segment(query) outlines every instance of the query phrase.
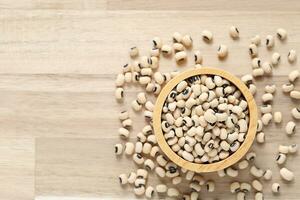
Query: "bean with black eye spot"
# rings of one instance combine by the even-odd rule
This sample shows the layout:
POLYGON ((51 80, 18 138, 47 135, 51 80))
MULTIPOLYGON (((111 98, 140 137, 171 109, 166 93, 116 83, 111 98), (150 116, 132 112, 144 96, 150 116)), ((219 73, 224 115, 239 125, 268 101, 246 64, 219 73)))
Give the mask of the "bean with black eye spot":
POLYGON ((202 33, 202 37, 205 42, 209 43, 213 40, 213 36, 212 32, 208 31, 209 30, 204 30, 202 33))
POLYGON ((267 35, 266 38, 266 47, 269 49, 273 48, 275 44, 275 41, 273 36, 271 35, 267 35))

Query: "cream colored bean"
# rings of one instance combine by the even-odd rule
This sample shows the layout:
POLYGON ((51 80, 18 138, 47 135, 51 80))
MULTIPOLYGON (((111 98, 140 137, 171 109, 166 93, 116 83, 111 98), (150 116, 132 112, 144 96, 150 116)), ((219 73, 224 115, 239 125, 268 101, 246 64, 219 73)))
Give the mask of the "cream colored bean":
POLYGON ((291 144, 293 145, 289 145, 288 148, 288 152, 292 154, 297 152, 298 150, 298 145, 296 144, 291 144))
POLYGON ((249 55, 252 57, 256 57, 258 54, 258 49, 256 45, 254 44, 250 44, 249 47, 249 55))
POLYGON ((131 119, 127 119, 123 121, 122 120, 122 125, 124 128, 128 128, 132 127, 132 120, 131 119))
POLYGON ((133 143, 129 142, 128 141, 125 145, 125 154, 128 155, 132 155, 134 152, 134 148, 135 148, 133 143))
POLYGON ((289 121, 286 126, 285 131, 286 129, 286 134, 289 135, 295 134, 296 130, 296 126, 295 122, 291 121, 289 121))
POLYGON ((116 87, 115 93, 115 97, 117 101, 122 101, 124 97, 124 92, 123 88, 119 87, 117 89, 116 87))
POLYGON ((272 186, 272 192, 275 193, 279 193, 280 191, 280 184, 278 183, 273 183, 272 186))
POLYGON ((209 43, 213 40, 213 36, 212 32, 208 31, 209 30, 204 30, 202 33, 202 37, 205 42, 209 43))
POLYGON ((272 65, 275 66, 279 64, 281 56, 280 55, 278 52, 274 52, 272 55, 271 60, 272 65))
POLYGON ((173 45, 173 49, 175 53, 182 51, 184 51, 184 46, 180 43, 174 43, 173 45))
POLYGON ((236 196, 236 200, 245 200, 246 198, 246 194, 243 192, 238 192, 236 196))
POLYGON ((121 155, 123 152, 123 145, 121 144, 117 144, 114 146, 115 152, 116 155, 121 155))
POLYGON ((217 54, 220 59, 225 59, 223 58, 227 57, 228 53, 228 49, 226 45, 220 44, 222 45, 219 45, 217 52, 217 54))
POLYGON ((264 200, 264 196, 263 193, 259 192, 258 192, 256 193, 255 194, 255 200, 264 200))
POLYGON ((121 185, 124 185, 128 183, 128 179, 126 174, 120 174, 119 177, 119 181, 121 185))
POLYGON ((160 49, 155 47, 151 49, 150 52, 150 56, 152 56, 159 57, 160 55, 160 49))
POLYGON ((166 193, 167 191, 167 186, 164 184, 160 184, 156 186, 156 192, 159 193, 166 193))
POLYGON ((273 48, 275 44, 275 41, 273 36, 271 35, 267 35, 266 38, 266 47, 269 49, 273 48))
POLYGON ((267 125, 270 123, 273 117, 271 113, 267 113, 263 115, 261 119, 263 124, 266 126, 267 125))
POLYGON ((271 180, 272 178, 272 171, 268 169, 264 172, 263 177, 265 180, 271 180))
POLYGON ((202 64, 203 59, 202 55, 200 51, 195 51, 194 54, 194 60, 196 64, 202 64))
POLYGON ((240 170, 245 169, 249 166, 249 162, 247 160, 243 160, 238 163, 238 167, 240 170))
POLYGON ((259 46, 261 42, 261 37, 259 35, 255 35, 252 39, 251 37, 251 43, 255 44, 255 45, 259 46))
POLYGON ((121 127, 123 128, 119 128, 118 133, 119 131, 119 136, 123 139, 128 139, 129 137, 130 132, 125 128, 121 127))
POLYGON ((135 181, 137 177, 137 176, 135 172, 131 172, 128 177, 128 183, 133 184, 135 181))
POLYGON ((155 170, 155 172, 159 177, 164 178, 166 174, 166 171, 161 167, 156 167, 155 170))
POLYGON ((129 52, 130 56, 131 57, 133 58, 138 56, 139 52, 139 51, 137 47, 134 47, 130 48, 130 54, 129 52))
POLYGON ((140 76, 139 79, 139 83, 142 85, 146 85, 151 82, 151 78, 148 76, 140 76))
POLYGON ((145 195, 147 198, 152 198, 154 196, 154 192, 155 192, 153 187, 151 186, 149 186, 146 188, 145 195))
POLYGON ((299 91, 294 90, 290 92, 290 96, 291 98, 299 100, 300 98, 300 91, 299 91))
POLYGON ((277 123, 281 123, 282 121, 282 113, 280 112, 274 112, 274 122, 277 123))
POLYGON ((264 70, 261 68, 255 68, 257 69, 253 69, 252 72, 253 77, 260 77, 264 75, 264 70))
POLYGON ((294 177, 294 173, 286 168, 281 168, 280 170, 280 174, 283 179, 287 181, 293 181, 294 177))
POLYGON ((288 57, 288 61, 291 63, 294 63, 296 61, 297 57, 296 51, 294 50, 290 50, 287 57, 288 57))
POLYGON ((140 196, 144 194, 145 192, 145 187, 143 186, 139 186, 141 187, 134 187, 134 191, 135 195, 140 196))
POLYGON ((272 84, 274 85, 267 85, 265 86, 265 90, 263 90, 267 93, 271 93, 272 94, 276 92, 276 85, 272 84))
POLYGON ((266 142, 265 141, 265 136, 264 132, 261 132, 257 133, 256 137, 256 141, 261 144, 262 143, 266 142))
POLYGON ((272 105, 268 104, 264 104, 260 106, 260 110, 262 114, 271 113, 272 111, 272 105))
POLYGON ((174 177, 172 180, 172 184, 174 185, 177 185, 181 183, 182 182, 182 178, 180 176, 176 176, 178 177, 174 177))
POLYGON ((159 37, 155 37, 154 39, 153 37, 152 43, 153 41, 153 46, 158 49, 161 49, 162 47, 162 41, 159 37))
POLYGON ((190 48, 192 46, 193 42, 193 41, 190 35, 184 35, 181 42, 186 48, 190 48))
POLYGON ((230 185, 230 189, 231 193, 236 193, 240 191, 240 187, 241 187, 239 182, 235 181, 237 182, 232 182, 230 185))
POLYGON ((182 35, 178 32, 174 32, 173 35, 173 41, 176 43, 180 43, 182 40, 182 35))
POLYGON ((125 76, 122 74, 118 74, 116 79, 115 84, 117 87, 122 87, 125 83, 125 76))
POLYGON ((179 51, 181 52, 177 52, 175 55, 175 58, 176 62, 182 62, 186 60, 187 59, 187 55, 185 51, 179 51))
POLYGON ((293 118, 298 119, 300 119, 300 107, 298 108, 293 108, 291 111, 291 115, 292 113, 293 118))
POLYGON ((144 159, 141 154, 137 153, 136 153, 134 154, 133 155, 133 161, 138 165, 142 165, 144 163, 144 159))
POLYGON ((230 167, 225 170, 226 174, 227 175, 231 177, 237 177, 239 173, 237 172, 239 171, 234 169, 230 167))
POLYGON ((273 101, 273 94, 269 93, 265 93, 264 95, 263 93, 262 100, 264 103, 273 101))
POLYGON ((262 69, 264 70, 264 74, 271 74, 272 72, 272 68, 273 68, 271 64, 268 62, 264 62, 262 65, 262 69))
POLYGON ((167 193, 168 196, 171 197, 178 197, 180 193, 179 192, 176 188, 168 188, 167 193))
POLYGON ((124 120, 128 119, 129 118, 129 114, 128 111, 124 110, 126 111, 121 111, 119 114, 119 120, 123 121, 124 120))
POLYGON ((300 78, 300 72, 297 70, 293 70, 293 71, 289 73, 288 77, 290 82, 294 82, 299 76, 300 78))
POLYGON ((172 47, 168 45, 163 45, 161 49, 161 52, 164 54, 162 55, 169 56, 172 54, 172 47))
POLYGON ((258 57, 254 58, 253 58, 251 63, 252 65, 252 67, 253 69, 260 68, 262 63, 260 58, 256 58, 258 57))
POLYGON ((294 87, 295 86, 291 83, 286 83, 288 84, 283 84, 282 87, 282 91, 286 93, 288 93, 292 91, 293 91, 294 87))
POLYGON ((285 40, 287 37, 287 33, 285 29, 281 28, 280 28, 278 29, 277 30, 277 35, 280 40, 285 40))
POLYGON ((286 154, 289 153, 289 146, 281 145, 279 145, 278 150, 279 154, 280 153, 286 154))
POLYGON ((285 163, 286 159, 286 155, 281 153, 279 153, 276 157, 275 159, 277 163, 277 164, 281 165, 285 163))
POLYGON ((256 157, 256 153, 254 152, 250 152, 246 154, 246 161, 247 159, 250 163, 250 161, 254 161, 256 157))
POLYGON ((250 169, 250 174, 254 176, 254 177, 261 178, 263 176, 264 172, 262 169, 260 169, 253 165, 250 169))
POLYGON ((232 25, 229 29, 229 35, 234 39, 240 38, 239 37, 239 31, 237 27, 233 26, 232 25))
POLYGON ((241 191, 245 193, 247 193, 251 191, 251 185, 248 183, 241 183, 240 188, 241 191))

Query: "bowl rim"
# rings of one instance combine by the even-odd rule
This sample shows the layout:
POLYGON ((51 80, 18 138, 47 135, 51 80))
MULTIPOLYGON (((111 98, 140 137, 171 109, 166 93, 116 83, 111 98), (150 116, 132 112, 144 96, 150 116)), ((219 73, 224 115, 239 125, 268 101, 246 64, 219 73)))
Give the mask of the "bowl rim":
POLYGON ((215 68, 207 67, 203 67, 201 68, 195 68, 184 71, 180 73, 173 78, 165 85, 157 98, 154 109, 153 114, 153 125, 154 133, 156 137, 158 144, 164 154, 173 162, 179 166, 192 171, 199 172, 212 172, 224 169, 231 166, 237 162, 247 153, 251 146, 255 138, 256 133, 258 116, 257 111, 257 107, 253 96, 250 91, 247 87, 239 78, 232 74, 224 70, 215 68), (192 76, 199 75, 206 75, 217 75, 228 80, 239 89, 244 97, 248 104, 249 112, 249 120, 248 131, 245 139, 239 149, 235 152, 225 159, 221 161, 209 164, 202 164, 190 162, 184 159, 175 153, 168 144, 165 139, 161 127, 161 116, 162 110, 165 100, 170 92, 179 82, 188 78, 192 76))

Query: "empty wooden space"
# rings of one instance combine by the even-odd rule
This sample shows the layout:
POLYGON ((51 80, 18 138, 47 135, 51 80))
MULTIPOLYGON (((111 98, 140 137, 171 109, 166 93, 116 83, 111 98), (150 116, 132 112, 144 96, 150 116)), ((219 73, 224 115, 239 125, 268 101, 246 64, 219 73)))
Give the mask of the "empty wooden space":
MULTIPOLYGON (((247 50, 250 38, 257 34, 264 37, 268 34, 274 34, 277 28, 282 27, 288 31, 288 38, 286 42, 277 41, 274 49, 268 52, 263 45, 259 49, 259 55, 264 60, 270 59, 271 53, 278 51, 282 56, 282 61, 274 71, 273 76, 256 81, 259 92, 256 97, 257 105, 261 103, 260 96, 266 83, 274 83, 278 88, 275 98, 274 110, 283 112, 283 123, 279 125, 272 125, 265 129, 267 143, 263 145, 254 144, 253 148, 259 154, 257 164, 264 167, 270 167, 274 172, 273 180, 281 182, 274 159, 278 144, 300 143, 299 127, 295 136, 287 138, 284 132, 284 125, 291 117, 289 111, 299 103, 282 94, 280 86, 288 80, 286 76, 292 69, 300 69, 299 61, 292 65, 287 62, 286 55, 291 48, 300 53, 300 2, 296 0, 278 1, 267 0, 246 2, 236 0, 230 1, 204 1, 190 0, 186 1, 106 0, 0 0, 0 118, 1 122, 0 129, 0 199, 11 200, 61 200, 135 199, 130 187, 120 187, 116 177, 121 173, 127 173, 137 168, 128 157, 116 158, 113 151, 113 145, 119 141, 117 130, 120 124, 117 118, 119 112, 134 99, 139 87, 127 87, 125 106, 114 101, 114 80, 122 65, 129 61, 128 50, 134 45, 139 47, 141 54, 146 55, 151 47, 151 39, 155 36, 159 36, 167 43, 171 42, 171 36, 174 31, 191 34, 194 40, 194 48, 203 52, 204 65, 224 69, 238 76, 251 72, 250 60, 247 50), (229 46, 229 57, 224 61, 218 61, 216 53, 217 46, 222 43, 229 46), (214 34, 214 42, 209 46, 201 40, 200 35, 203 29, 210 29, 214 34), (228 28, 231 24, 240 28, 241 38, 234 42, 228 35, 228 28)), ((274 196, 271 192, 270 182, 264 182, 266 199, 299 199, 300 163, 299 155, 288 157, 287 166, 295 172, 296 181, 289 184, 282 184, 282 194, 274 196)), ((229 192, 228 183, 234 179, 217 179, 217 186, 215 195, 202 191, 203 199, 234 199, 233 195, 229 192)), ((173 60, 162 58, 160 70, 165 72, 176 68, 182 71, 190 68, 193 63, 192 52, 187 52, 190 60, 178 68, 173 60)), ((134 136, 143 126, 143 119, 140 114, 136 115, 131 112, 134 123, 131 140, 134 141, 134 136)), ((206 178, 216 178, 216 174, 207 174, 206 178)), ((242 179, 247 180, 248 174, 244 172, 242 179)), ((157 182, 158 178, 153 177, 150 182, 157 182)), ((300 89, 299 80, 296 89, 300 89)))

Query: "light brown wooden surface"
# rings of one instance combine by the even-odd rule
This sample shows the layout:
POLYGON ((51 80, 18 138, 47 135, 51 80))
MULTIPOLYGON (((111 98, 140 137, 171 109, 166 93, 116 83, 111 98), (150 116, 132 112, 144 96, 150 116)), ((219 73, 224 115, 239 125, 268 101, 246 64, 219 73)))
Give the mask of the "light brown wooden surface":
MULTIPOLYGON (((263 36, 274 33, 279 26, 288 30, 288 39, 285 43, 277 42, 273 51, 266 51, 264 47, 259 48, 259 54, 264 60, 269 59, 272 52, 277 51, 282 54, 282 63, 274 70, 274 76, 257 81, 259 93, 256 97, 259 105, 263 88, 266 83, 275 83, 279 87, 287 80, 286 75, 293 69, 300 69, 299 61, 293 65, 288 64, 286 57, 289 49, 293 48, 300 52, 300 2, 296 0, 276 1, 265 0, 242 3, 238 0, 228 1, 165 1, 125 0, 31 0, 19 1, 0 0, 0 89, 1 94, 0 105, 1 132, 0 145, 0 199, 11 200, 80 199, 135 199, 129 187, 121 188, 116 179, 118 174, 132 171, 135 166, 128 158, 116 159, 113 153, 113 145, 119 141, 117 129, 120 125, 117 116, 122 107, 114 101, 114 79, 123 64, 128 61, 128 49, 134 45, 138 46, 142 54, 147 54, 151 44, 150 39, 158 35, 166 42, 170 42, 173 31, 192 34, 195 49, 199 49, 204 53, 204 65, 225 69, 236 75, 240 75, 250 72, 250 61, 247 50, 250 38, 256 34, 263 36), (229 58, 222 62, 217 59, 216 49, 221 42, 229 46, 229 58), (199 35, 203 29, 210 29, 215 35, 213 45, 203 44, 199 35), (228 37, 228 27, 233 24, 240 28, 241 39, 235 42, 228 37)), ((291 117, 289 112, 292 107, 299 104, 282 94, 278 87, 273 108, 283 112, 284 122, 278 126, 272 125, 265 130, 267 143, 263 145, 254 145, 255 151, 259 154, 257 164, 274 170, 274 181, 282 182, 279 177, 278 168, 273 161, 278 144, 300 143, 299 127, 296 134, 291 138, 286 137, 283 126, 291 117)), ((269 182, 264 183, 265 187, 266 199, 299 199, 300 158, 296 155, 288 157, 287 166, 295 172, 296 181, 289 184, 282 184, 282 195, 272 196, 269 182)), ((232 179, 217 179, 217 192, 213 194, 201 193, 209 199, 234 199, 233 195, 228 192, 228 184, 232 179)), ((160 70, 167 71, 175 67, 175 62, 163 58, 160 70)), ((132 136, 142 128, 143 121, 139 116, 132 116, 135 122, 132 136)), ((135 97, 136 92, 135 87, 129 87, 126 91, 126 105, 135 97)), ((178 69, 185 70, 192 62, 192 56, 189 52, 190 61, 178 69)), ((240 176, 246 181, 248 174, 240 176)), ((207 178, 216 176, 210 173, 207 178)), ((299 80, 296 87, 300 89, 299 80)))

